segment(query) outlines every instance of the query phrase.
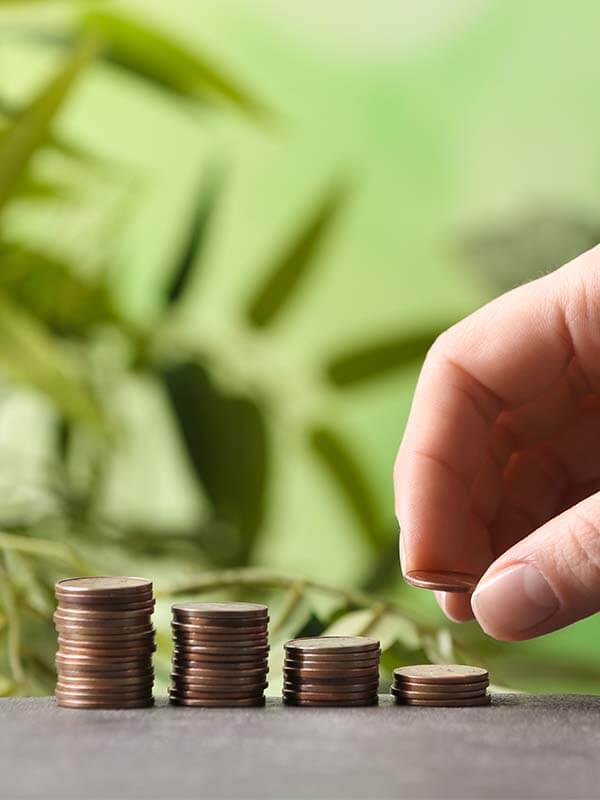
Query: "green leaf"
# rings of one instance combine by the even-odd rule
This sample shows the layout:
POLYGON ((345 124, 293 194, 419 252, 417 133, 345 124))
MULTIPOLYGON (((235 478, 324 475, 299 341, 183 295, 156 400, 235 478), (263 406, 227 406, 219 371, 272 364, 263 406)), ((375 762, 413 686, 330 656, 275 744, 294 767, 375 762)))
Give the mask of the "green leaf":
POLYGON ((19 244, 0 242, 0 287, 15 303, 31 312, 38 320, 42 321, 55 333, 66 336, 85 336, 98 324, 119 321, 114 302, 107 285, 100 280, 92 281, 78 275, 73 267, 66 262, 45 253, 19 244))
POLYGON ((60 71, 42 90, 37 96, 7 127, 0 139, 0 211, 16 192, 33 156, 47 141, 52 123, 75 81, 95 53, 97 47, 93 41, 87 39, 73 52, 70 58, 60 71))
POLYGON ((246 89, 223 70, 214 66, 210 60, 194 52, 160 31, 140 21, 115 13, 95 11, 85 15, 82 20, 82 29, 99 35, 104 43, 103 59, 179 97, 207 101, 225 101, 251 114, 258 115, 265 112, 257 101, 246 89))
POLYGON ((367 635, 379 639, 382 651, 389 649, 395 642, 399 642, 408 649, 415 650, 420 647, 420 638, 416 626, 408 619, 395 614, 385 614, 372 625, 369 625, 373 613, 367 609, 348 613, 338 619, 329 626, 323 635, 350 636, 367 635))
POLYGON ((366 541, 374 550, 378 550, 387 539, 387 533, 380 517, 377 500, 357 457, 351 451, 346 441, 337 433, 328 427, 321 426, 308 431, 310 446, 335 483, 340 493, 355 516, 366 541))
POLYGON ((229 543, 216 541, 213 557, 228 563, 244 563, 248 560, 263 519, 268 472, 268 446, 266 429, 261 410, 250 398, 226 393, 216 386, 205 369, 197 363, 185 362, 164 372, 165 383, 188 456, 198 481, 211 502, 217 528, 222 537, 227 530, 233 535, 229 543))
POLYGON ((75 191, 73 187, 65 183, 61 183, 54 180, 48 180, 30 175, 26 174, 20 181, 15 191, 15 199, 21 199, 29 202, 40 201, 44 202, 49 201, 65 201, 75 199, 75 191))
POLYGON ((106 430, 106 423, 101 409, 79 378, 71 362, 58 344, 54 342, 43 327, 28 312, 14 304, 6 294, 0 291, 0 368, 14 381, 37 389, 47 396, 57 408, 73 419, 106 430))
POLYGON ((351 351, 334 356, 324 368, 325 375, 328 381, 338 388, 351 388, 356 385, 376 379, 391 372, 401 370, 423 360, 428 350, 441 332, 447 328, 446 324, 400 334, 368 344, 357 347, 351 351))
POLYGON ((317 257, 339 213, 348 193, 348 186, 338 183, 327 191, 318 206, 311 214, 289 244, 283 250, 266 272, 266 279, 251 298, 246 311, 247 320, 254 327, 262 328, 272 323, 285 309, 292 300, 316 263, 317 257))
POLYGON ((198 265, 203 252, 222 186, 222 176, 213 169, 205 180, 203 180, 194 203, 194 210, 189 229, 176 265, 171 283, 167 290, 168 305, 172 305, 181 299, 188 284, 194 267, 198 265))

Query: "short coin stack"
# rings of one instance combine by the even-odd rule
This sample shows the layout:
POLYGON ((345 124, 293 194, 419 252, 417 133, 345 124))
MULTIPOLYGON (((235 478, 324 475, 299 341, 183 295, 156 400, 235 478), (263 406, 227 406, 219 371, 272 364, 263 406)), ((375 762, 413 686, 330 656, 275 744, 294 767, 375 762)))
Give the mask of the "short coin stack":
POLYGON ((475 706, 489 705, 491 696, 486 692, 489 685, 489 676, 487 671, 481 668, 462 665, 419 665, 400 667, 394 670, 394 682, 391 689, 397 703, 404 705, 448 707, 475 706))
POLYGON ((301 706, 358 706, 373 705, 378 702, 380 644, 376 639, 362 636, 325 636, 300 638, 288 642, 285 647, 283 699, 286 704, 301 706))
POLYGON ((58 582, 55 587, 58 606, 53 617, 58 634, 56 701, 60 706, 74 708, 142 708, 153 704, 152 690, 154 678, 152 660, 155 644, 151 617, 154 607, 152 583, 148 579, 133 577, 81 577, 58 582))
POLYGON ((174 644, 169 698, 172 705, 205 707, 264 706, 264 691, 267 686, 268 662, 268 609, 265 605, 237 602, 219 603, 180 603, 172 606, 173 618, 172 624, 174 644))

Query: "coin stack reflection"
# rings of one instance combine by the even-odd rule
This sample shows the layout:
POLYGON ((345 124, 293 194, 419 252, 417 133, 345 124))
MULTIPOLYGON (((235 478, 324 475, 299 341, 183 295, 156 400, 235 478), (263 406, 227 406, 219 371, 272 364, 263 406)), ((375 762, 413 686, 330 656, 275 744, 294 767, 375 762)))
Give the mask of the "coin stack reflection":
POLYGON ((172 626, 174 643, 169 701, 174 705, 208 707, 264 706, 264 691, 267 686, 268 662, 268 608, 260 604, 227 602, 222 603, 184 603, 174 605, 172 626))
POLYGON ((325 636, 301 638, 289 641, 285 646, 284 680, 283 697, 285 704, 304 706, 354 706, 375 705, 378 700, 380 645, 376 639, 362 636, 325 636))
POLYGON ((74 708, 142 708, 153 704, 152 690, 154 679, 152 656, 155 649, 154 631, 151 620, 154 604, 152 584, 148 579, 133 577, 84 577, 61 581, 56 584, 57 609, 53 617, 58 634, 56 701, 60 706, 74 708))
POLYGON ((394 682, 391 689, 397 703, 403 705, 449 707, 462 707, 487 705, 491 702, 487 690, 489 683, 489 675, 485 669, 463 665, 416 665, 396 668, 394 672, 394 682))

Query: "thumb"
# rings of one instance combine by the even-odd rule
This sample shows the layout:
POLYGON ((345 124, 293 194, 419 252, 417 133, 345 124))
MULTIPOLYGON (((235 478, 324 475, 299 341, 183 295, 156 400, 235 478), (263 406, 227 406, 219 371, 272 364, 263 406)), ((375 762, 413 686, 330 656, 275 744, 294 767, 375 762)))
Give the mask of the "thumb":
POLYGON ((529 639, 558 629, 600 610, 600 494, 596 493, 553 519, 511 548, 493 563, 481 579, 472 597, 473 612, 484 631, 494 638, 511 641, 529 639))

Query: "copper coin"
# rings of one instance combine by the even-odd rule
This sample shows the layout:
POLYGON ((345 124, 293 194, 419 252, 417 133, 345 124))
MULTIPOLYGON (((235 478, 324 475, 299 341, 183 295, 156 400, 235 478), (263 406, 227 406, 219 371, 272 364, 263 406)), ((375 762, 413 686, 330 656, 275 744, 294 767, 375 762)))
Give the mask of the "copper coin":
POLYGON ((206 697, 210 698, 219 697, 252 697, 264 694, 265 684, 256 686, 230 686, 228 687, 202 686, 195 684, 187 684, 179 682, 173 682, 171 686, 171 690, 178 695, 182 697, 194 697, 201 698, 206 697))
POLYGON ((194 649, 195 648, 205 648, 213 650, 216 652, 226 652, 238 650, 259 649, 268 647, 268 639, 265 637, 261 639, 242 639, 227 641, 220 641, 208 640, 197 638, 192 639, 188 638, 173 637, 175 646, 194 649))
POLYGON ((82 680, 88 679, 93 680, 103 678, 108 678, 121 679, 130 678, 141 681, 154 679, 154 672, 152 668, 116 669, 111 669, 90 667, 86 666, 82 667, 67 667, 59 665, 57 671, 59 680, 70 680, 78 678, 82 680))
POLYGON ((118 639, 93 639, 75 638, 63 635, 59 635, 57 639, 59 646, 63 646, 71 648, 80 648, 94 650, 113 649, 123 649, 127 650, 138 649, 145 649, 150 651, 156 648, 156 643, 154 637, 150 636, 146 638, 126 638, 122 640, 118 639))
POLYGON ((286 656, 284 662, 286 667, 301 669, 305 668, 314 669, 326 669, 343 670, 351 668, 355 669, 360 668, 378 668, 380 660, 380 655, 378 652, 375 657, 367 658, 340 658, 334 659, 298 658, 286 656))
POLYGON ((489 673, 483 668, 464 665, 445 664, 441 665, 433 664, 405 666, 394 669, 394 680, 397 686, 404 685, 405 682, 417 681, 430 684, 462 683, 464 684, 489 680, 489 673))
POLYGON ((88 597, 129 597, 152 592, 152 581, 144 578, 125 576, 92 576, 67 579, 58 582, 55 586, 56 594, 71 597, 83 596, 88 597))
POLYGON ((138 634, 149 634, 155 632, 151 624, 135 626, 113 624, 100 626, 96 624, 73 624, 60 621, 55 621, 55 627, 58 632, 65 635, 76 634, 84 634, 88 636, 108 637, 113 635, 120 637, 138 634))
POLYGON ((127 660, 147 657, 150 658, 152 654, 156 650, 156 646, 141 648, 108 648, 106 649, 73 647, 61 645, 58 652, 65 656, 85 656, 91 659, 106 660, 127 660))
MULTIPOLYGON (((176 633, 180 632, 184 634, 197 635, 205 631, 210 634, 208 626, 187 621, 183 622, 175 620, 171 624, 173 631, 176 633)), ((236 626, 234 629, 232 625, 231 632, 232 636, 239 632, 242 636, 247 629, 245 626, 236 626)), ((252 628, 255 628, 259 626, 253 625, 252 628)), ((263 632, 263 636, 266 629, 264 627, 263 632)))
POLYGON ((399 691, 411 691, 424 693, 428 692, 438 694, 451 695, 455 693, 460 693, 468 691, 474 691, 485 692, 489 685, 489 681, 475 681, 463 684, 458 683, 454 684, 449 684, 419 683, 406 681, 399 684, 394 683, 393 687, 399 691))
POLYGON ((253 678, 257 676, 266 675, 268 671, 268 666, 266 662, 257 667, 243 668, 238 669, 236 665, 229 665, 224 669, 220 667, 212 668, 211 665, 199 665, 197 661, 189 664, 174 661, 172 664, 172 669, 179 672, 184 672, 185 674, 203 676, 208 678, 213 677, 223 678, 224 676, 228 676, 243 678, 253 678))
POLYGON ((86 653, 68 653, 58 650, 56 656, 57 662, 74 665, 79 664, 98 664, 113 663, 117 665, 125 664, 131 662, 136 663, 151 662, 152 658, 152 653, 148 651, 143 653, 131 653, 116 651, 107 651, 106 655, 96 654, 90 655, 86 653))
POLYGON ((372 699, 375 696, 377 696, 377 691, 372 689, 355 691, 315 692, 290 690, 284 688, 282 694, 284 698, 289 698, 299 700, 305 699, 308 700, 321 700, 328 701, 372 699))
POLYGON ((114 644, 132 642, 141 640, 145 640, 153 635, 154 629, 150 627, 137 631, 129 631, 122 633, 111 635, 111 630, 102 631, 94 630, 94 631, 79 629, 76 631, 69 627, 62 625, 55 625, 57 634, 63 638, 75 641, 75 637, 91 640, 99 642, 106 640, 108 644, 114 644))
POLYGON ((187 658, 200 657, 204 656, 207 660, 214 659, 212 660, 234 661, 266 659, 270 650, 269 646, 248 647, 240 648, 223 648, 203 646, 191 646, 178 643, 173 651, 178 655, 182 655, 187 658))
POLYGON ((284 676, 292 680, 308 680, 313 678, 320 681, 326 679, 341 679, 354 680, 358 678, 373 678, 378 676, 378 669, 376 668, 332 670, 328 669, 303 669, 289 668, 285 665, 284 670, 284 676))
POLYGON ((241 602, 191 602, 189 603, 179 603, 172 605, 172 614, 183 617, 201 617, 220 621, 224 619, 262 619, 268 616, 268 607, 260 604, 241 602))
POLYGON ((219 624, 212 621, 200 622, 196 619, 184 618, 179 619, 174 618, 171 624, 176 626, 183 625, 193 626, 194 630, 201 631, 207 635, 215 636, 235 636, 239 634, 247 635, 266 635, 268 632, 268 622, 259 621, 243 621, 239 624, 219 624))
POLYGON ((231 642, 246 641, 268 641, 268 633, 266 630, 258 633, 248 633, 244 628, 227 635, 214 635, 204 628, 200 628, 196 631, 184 631, 173 628, 172 635, 174 640, 188 641, 192 642, 199 641, 213 642, 216 644, 231 642))
POLYGON ((154 705, 154 698, 150 697, 145 699, 133 700, 121 700, 114 698, 98 701, 91 699, 77 699, 60 696, 56 696, 57 705, 64 708, 91 709, 110 709, 145 708, 150 707, 154 705))
POLYGON ((119 615, 112 618, 101 617, 95 618, 86 618, 69 613, 65 613, 58 610, 54 612, 53 619, 57 625, 86 626, 94 629, 122 631, 150 626, 151 622, 150 616, 147 614, 123 616, 119 615))
POLYGON ((321 699, 308 699, 302 698, 284 697, 283 701, 285 705, 295 706, 318 707, 349 707, 370 706, 378 704, 378 698, 376 694, 372 697, 358 700, 339 700, 329 701, 321 699))
POLYGON ((266 675, 258 676, 251 678, 229 678, 226 676, 208 679, 205 677, 191 675, 175 671, 171 672, 172 683, 184 686, 188 685, 217 689, 225 687, 254 688, 267 688, 268 683, 265 679, 266 675))
POLYGON ((152 610, 133 610, 129 611, 113 610, 95 610, 66 609, 60 606, 55 611, 56 618, 66 622, 72 622, 76 624, 85 624, 89 623, 102 625, 107 624, 112 624, 116 622, 123 622, 127 624, 143 624, 148 622, 152 614, 152 610))
POLYGON ((149 596, 138 600, 133 600, 130 602, 114 601, 98 601, 92 604, 88 601, 83 603, 78 599, 59 597, 57 608, 63 611, 79 611, 82 613, 88 613, 93 611, 104 612, 113 611, 117 612, 142 611, 152 614, 156 607, 156 603, 153 597, 149 596))
POLYGON ((115 698, 128 700, 141 699, 152 697, 152 687, 140 687, 134 688, 130 687, 128 690, 120 689, 94 689, 66 687, 57 684, 55 691, 55 695, 69 699, 81 699, 90 698, 94 700, 102 700, 115 698))
POLYGON ((269 666, 266 661, 259 661, 258 663, 248 662, 241 664, 228 663, 226 664, 215 664, 214 662, 196 661, 182 661, 178 659, 174 659, 171 663, 171 669, 177 670, 177 672, 196 672, 200 673, 209 671, 219 675, 255 675, 260 672, 266 675, 269 670, 269 666))
POLYGON ((462 699, 441 699, 437 700, 429 699, 411 699, 405 698, 401 699, 396 696, 396 703, 402 705, 422 706, 431 707, 461 707, 482 706, 489 705, 491 701, 490 695, 480 695, 482 696, 462 699))
POLYGON ((238 699, 234 698, 224 699, 220 698, 216 699, 206 699, 182 698, 173 692, 169 692, 169 699, 171 704, 177 706, 202 707, 208 708, 213 707, 261 707, 265 705, 265 701, 264 697, 257 697, 238 699))
POLYGON ((140 678, 136 677, 124 678, 117 676, 113 678, 82 677, 78 676, 75 677, 62 674, 58 676, 57 684, 72 689, 78 688, 87 689, 92 689, 96 688, 103 689, 129 689, 132 687, 152 686, 154 682, 154 676, 140 678))
POLYGON ((292 654, 300 653, 304 654, 321 653, 342 654, 355 653, 366 653, 380 650, 380 642, 374 638, 363 636, 322 636, 320 637, 309 637, 299 638, 289 641, 285 645, 286 652, 292 654))
POLYGON ((404 575, 404 580, 409 584, 415 587, 427 589, 434 591, 439 591, 461 593, 471 593, 479 581, 479 576, 473 574, 445 571, 411 570, 404 575))
POLYGON ((365 681, 348 683, 346 681, 335 684, 329 683, 325 684, 314 682, 309 683, 284 680, 283 689, 292 692, 322 693, 341 692, 364 692, 377 690, 379 685, 379 681, 365 681))
POLYGON ((474 697, 480 697, 486 695, 486 690, 482 690, 478 689, 469 691, 446 693, 442 691, 438 692, 426 691, 428 692, 421 692, 402 689, 402 690, 391 687, 390 691, 396 697, 400 699, 447 700, 457 700, 474 697))

